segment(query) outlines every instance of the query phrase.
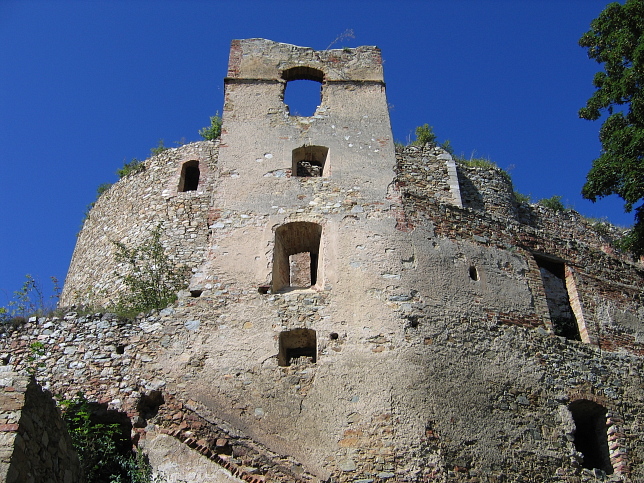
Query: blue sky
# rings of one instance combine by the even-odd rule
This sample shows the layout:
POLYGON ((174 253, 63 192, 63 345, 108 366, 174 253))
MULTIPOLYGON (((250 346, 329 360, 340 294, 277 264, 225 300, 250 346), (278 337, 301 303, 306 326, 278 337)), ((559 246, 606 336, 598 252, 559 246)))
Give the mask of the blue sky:
POLYGON ((417 125, 430 123, 441 141, 449 139, 457 154, 488 158, 511 173, 516 189, 537 199, 559 194, 566 204, 587 216, 607 218, 620 225, 632 225, 632 215, 623 213, 621 201, 615 198, 592 204, 579 195, 592 160, 599 155, 598 131, 601 123, 580 120, 576 112, 593 92, 592 77, 599 67, 576 42, 609 1, 587 0, 527 0, 321 1, 63 1, 0 0, 0 211, 2 231, 0 238, 0 306, 22 283, 27 273, 34 275, 48 292, 50 275, 64 280, 86 205, 95 199, 98 184, 116 181, 115 170, 134 157, 144 159, 161 138, 168 147, 181 140, 199 140, 198 130, 209 123, 209 117, 221 109, 229 46, 232 39, 259 37, 323 50, 346 29, 353 29, 356 38, 340 40, 334 48, 376 45, 382 49, 394 137, 404 143, 417 125))

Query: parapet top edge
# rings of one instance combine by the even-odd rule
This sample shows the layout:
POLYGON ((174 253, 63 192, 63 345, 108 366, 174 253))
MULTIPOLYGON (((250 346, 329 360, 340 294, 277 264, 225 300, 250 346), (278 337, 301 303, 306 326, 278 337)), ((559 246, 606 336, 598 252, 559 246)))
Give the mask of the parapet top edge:
POLYGON ((356 47, 346 47, 331 49, 320 49, 318 50, 307 46, 303 46, 282 42, 275 41, 263 38, 248 38, 244 39, 234 39, 230 42, 233 44, 237 42, 242 43, 256 43, 261 42, 293 48, 315 52, 332 52, 336 51, 339 52, 346 51, 346 49, 355 50, 375 50, 380 51, 381 49, 377 46, 373 45, 364 45, 356 47))

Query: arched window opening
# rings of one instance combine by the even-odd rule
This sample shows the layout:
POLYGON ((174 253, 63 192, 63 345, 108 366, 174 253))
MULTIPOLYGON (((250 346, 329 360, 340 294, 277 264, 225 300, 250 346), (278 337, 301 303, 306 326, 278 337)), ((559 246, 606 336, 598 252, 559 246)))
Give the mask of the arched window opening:
POLYGON ((282 78, 287 81, 284 93, 284 102, 289 108, 289 115, 294 116, 310 117, 314 115, 317 108, 321 103, 321 96, 322 85, 324 81, 324 73, 320 70, 308 67, 301 66, 285 70, 282 74, 282 78))
POLYGON ((540 271, 545 293, 550 316, 555 334, 573 340, 581 340, 578 322, 571 306, 569 293, 566 282, 565 269, 565 264, 559 261, 539 256, 534 256, 540 271))
POLYGON ((272 291, 276 292, 288 288, 302 289, 311 287, 316 285, 320 279, 320 269, 322 265, 320 254, 320 244, 322 229, 321 225, 309 222, 293 222, 281 226, 276 230, 273 260, 272 291))
POLYGON ((317 349, 316 330, 299 328, 288 331, 281 332, 279 336, 279 342, 278 365, 282 366, 299 365, 309 363, 315 363, 317 359, 317 349))
POLYGON ((292 172, 295 176, 302 177, 314 177, 327 176, 329 171, 328 156, 328 148, 323 146, 317 146, 309 145, 294 149, 292 153, 292 172))
POLYGON ((609 450, 607 435, 607 421, 606 419, 607 409, 601 405, 589 400, 582 399, 573 402, 568 406, 575 424, 574 443, 576 450, 583 455, 582 466, 589 469, 593 469, 597 468, 602 470, 607 474, 612 474, 614 470, 611 464, 609 450))
POLYGON ((198 187, 200 174, 199 165, 199 161, 188 161, 183 164, 181 174, 178 190, 179 192, 196 191, 198 187))

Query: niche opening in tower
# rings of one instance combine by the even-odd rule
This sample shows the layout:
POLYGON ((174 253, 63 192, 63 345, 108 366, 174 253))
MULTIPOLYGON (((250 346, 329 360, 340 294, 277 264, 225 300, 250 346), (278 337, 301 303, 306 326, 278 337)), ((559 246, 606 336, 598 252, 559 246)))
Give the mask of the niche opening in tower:
POLYGON ((589 400, 581 399, 573 402, 568 406, 575 424, 574 443, 576 450, 583 454, 582 466, 589 469, 597 468, 602 470, 607 474, 612 474, 614 470, 611 464, 607 436, 607 421, 606 419, 607 409, 598 403, 589 400))
POLYGON ((469 267, 469 275, 471 280, 475 281, 479 281, 479 275, 478 271, 476 267, 472 265, 472 266, 469 267))
POLYGON ((276 292, 290 288, 295 289, 306 289, 314 286, 323 279, 321 271, 323 265, 320 254, 320 245, 322 230, 322 226, 316 223, 308 222, 291 222, 277 228, 275 234, 275 243, 273 257, 272 292, 276 292))
POLYGON ((283 96, 284 102, 288 107, 289 115, 293 116, 310 117, 314 115, 317 108, 322 102, 322 91, 324 79, 324 73, 317 69, 305 66, 298 66, 283 71, 282 76, 286 83, 283 96))
POLYGON ((309 145, 294 149, 292 153, 292 173, 299 177, 319 177, 328 175, 328 147, 309 145))
POLYGON ((178 190, 179 192, 196 191, 198 187, 200 174, 199 165, 199 161, 188 161, 183 163, 181 173, 178 190))
POLYGON ((311 329, 299 328, 288 331, 281 332, 279 336, 279 342, 278 365, 283 366, 298 365, 308 363, 315 363, 317 359, 317 348, 316 331, 311 329))
POLYGON ((535 255, 535 259, 540 271, 545 293, 550 316, 555 334, 573 340, 581 340, 578 322, 571 306, 569 293, 567 285, 565 264, 561 261, 551 258, 535 255))

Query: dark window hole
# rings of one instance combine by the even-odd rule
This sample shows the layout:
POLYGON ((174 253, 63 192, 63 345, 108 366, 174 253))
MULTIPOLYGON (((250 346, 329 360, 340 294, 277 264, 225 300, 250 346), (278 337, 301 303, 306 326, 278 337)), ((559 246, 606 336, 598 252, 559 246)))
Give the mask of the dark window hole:
POLYGON ((182 165, 182 168, 178 191, 183 192, 192 191, 196 191, 198 187, 200 174, 199 165, 199 161, 188 161, 182 165))
POLYGON ((116 354, 124 354, 126 346, 121 344, 116 346, 116 351, 115 349, 116 354))
POLYGON ((159 407, 165 402, 161 391, 154 390, 146 394, 142 395, 138 402, 137 406, 137 410, 142 418, 149 419, 157 415, 159 407))
POLYGON ((337 340, 339 338, 339 334, 335 332, 331 332, 329 336, 330 339, 333 340, 337 340))
POLYGON ((571 340, 581 340, 579 329, 579 325, 571 306, 569 293, 567 288, 565 263, 535 255, 535 260, 539 268, 542 280, 547 303, 551 320, 555 334, 571 340))
POLYGON ((200 297, 202 295, 203 291, 201 290, 190 290, 190 293, 191 297, 196 298, 200 297))
POLYGON ((311 329, 298 328, 289 331, 281 332, 279 336, 278 366, 289 366, 293 364, 297 365, 305 363, 315 363, 317 360, 317 348, 316 331, 311 329))
POLYGON ((613 474, 613 469, 610 459, 607 435, 607 409, 600 405, 590 400, 578 400, 573 402, 568 406, 571 413, 575 424, 574 443, 576 450, 583 454, 582 467, 592 470, 596 468, 601 470, 608 474, 613 474))
MULTIPOLYGON (((309 145, 292 150, 292 172, 298 177, 320 177, 325 175, 325 169, 328 159, 328 148, 323 146, 309 145)), ((328 173, 328 166, 326 170, 328 173)))
POLYGON ((469 275, 472 280, 477 281, 479 280, 479 274, 477 268, 474 266, 470 266, 469 269, 469 275))

